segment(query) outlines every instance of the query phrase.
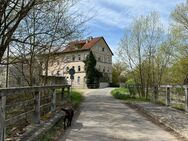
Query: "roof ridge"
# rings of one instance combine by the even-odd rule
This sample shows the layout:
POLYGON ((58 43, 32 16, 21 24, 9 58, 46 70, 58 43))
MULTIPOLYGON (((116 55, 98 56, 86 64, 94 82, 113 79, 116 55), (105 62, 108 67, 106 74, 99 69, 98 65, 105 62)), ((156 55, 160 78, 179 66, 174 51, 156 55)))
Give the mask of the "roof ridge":
POLYGON ((63 51, 64 52, 69 52, 78 51, 85 50, 89 50, 101 39, 105 39, 101 36, 97 37, 88 37, 88 39, 78 40, 73 41, 69 42, 67 46, 63 51), (77 48, 76 49, 76 45, 80 45, 81 43, 81 47, 77 48))

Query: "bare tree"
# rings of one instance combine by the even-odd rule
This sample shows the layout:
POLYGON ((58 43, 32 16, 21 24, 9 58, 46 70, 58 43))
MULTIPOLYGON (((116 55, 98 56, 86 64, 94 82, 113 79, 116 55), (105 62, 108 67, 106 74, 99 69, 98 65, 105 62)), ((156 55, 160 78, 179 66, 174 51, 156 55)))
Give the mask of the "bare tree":
MULTIPOLYGON (((59 51, 62 51, 68 40, 80 37, 81 33, 84 29, 83 26, 87 19, 82 19, 82 16, 78 15, 75 13, 71 13, 70 10, 75 4, 73 1, 66 0, 68 1, 55 1, 53 2, 35 6, 21 23, 14 35, 14 46, 16 46, 11 52, 19 63, 24 64, 25 67, 16 67, 19 72, 23 73, 23 75, 28 85, 33 85, 33 80, 37 81, 36 78, 40 78, 39 76, 43 74, 46 78, 44 82, 46 84, 48 74, 48 70, 50 62, 50 60, 58 60, 55 54, 59 51)), ((53 68, 56 69, 58 68, 53 68)))
POLYGON ((4 53, 9 45, 11 41, 12 37, 14 33, 18 27, 20 23, 25 17, 28 13, 34 6, 38 2, 35 0, 28 0, 30 1, 24 0, 1 0, 0 3, 0 63, 2 60, 2 56, 3 58, 4 53))
POLYGON ((140 90, 142 97, 144 97, 148 98, 148 87, 155 83, 154 72, 155 74, 155 57, 157 50, 162 42, 162 37, 164 36, 162 26, 160 22, 158 14, 155 11, 147 16, 142 16, 135 20, 132 25, 129 32, 126 32, 125 37, 121 40, 119 50, 119 55, 122 60, 123 58, 125 62, 129 62, 129 68, 132 72, 133 73, 133 77, 136 83, 141 84, 141 88, 140 90))

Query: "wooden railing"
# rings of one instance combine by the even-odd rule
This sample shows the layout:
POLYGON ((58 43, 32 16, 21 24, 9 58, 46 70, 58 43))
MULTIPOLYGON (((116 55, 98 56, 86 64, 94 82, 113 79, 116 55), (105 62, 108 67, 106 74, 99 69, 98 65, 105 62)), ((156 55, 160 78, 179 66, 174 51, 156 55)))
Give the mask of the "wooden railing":
POLYGON ((27 116, 31 116, 34 124, 40 124, 41 118, 41 114, 40 112, 41 108, 47 105, 50 106, 51 112, 55 112, 56 108, 56 89, 62 89, 61 94, 62 98, 64 94, 64 89, 66 88, 68 93, 70 92, 70 85, 56 85, 52 86, 36 86, 32 87, 12 88, 6 88, 0 89, 0 141, 5 141, 6 135, 6 127, 10 125, 20 121, 22 119, 27 116), (34 107, 28 111, 26 113, 25 111, 18 114, 18 115, 7 118, 6 117, 6 110, 8 110, 12 107, 13 108, 18 106, 23 108, 26 106, 31 105, 29 104, 33 104, 34 107), (21 95, 21 94, 26 93, 30 95, 34 95, 29 100, 25 100, 20 102, 19 100, 15 101, 11 101, 11 103, 7 104, 7 97, 13 97, 21 95), (50 91, 50 102, 46 103, 42 105, 41 102, 41 93, 45 92, 43 91, 48 91, 48 94, 50 91))
MULTIPOLYGON (((167 106, 169 106, 184 110, 187 112, 188 112, 188 86, 186 85, 162 85, 158 86, 149 88, 149 97, 151 101, 157 103, 161 103, 167 106)), ((139 85, 126 85, 127 88, 135 88, 134 90, 138 91, 136 90, 142 87, 139 85)))
POLYGON ((184 109, 187 113, 188 111, 188 86, 186 85, 162 85, 158 88, 154 87, 153 94, 154 94, 154 98, 153 96, 155 102, 157 102, 159 99, 159 94, 162 94, 164 97, 165 101, 165 105, 167 106, 171 106, 172 104, 172 102, 176 101, 178 105, 178 103, 180 103, 184 105, 184 109), (177 91, 178 89, 179 91, 179 92, 177 91), (161 88, 161 93, 160 91, 161 88))

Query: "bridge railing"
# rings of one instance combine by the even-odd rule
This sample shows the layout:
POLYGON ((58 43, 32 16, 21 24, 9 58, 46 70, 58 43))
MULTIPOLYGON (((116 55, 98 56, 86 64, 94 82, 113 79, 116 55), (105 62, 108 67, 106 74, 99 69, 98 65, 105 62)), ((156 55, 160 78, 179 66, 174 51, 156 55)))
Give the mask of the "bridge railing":
POLYGON ((167 106, 172 106, 172 108, 175 104, 176 106, 174 107, 177 107, 181 109, 183 109, 188 112, 188 86, 186 85, 161 85, 161 86, 157 88, 158 87, 154 87, 153 92, 153 100, 156 102, 161 100, 162 98, 163 103, 167 106))
MULTIPOLYGON (((179 109, 184 110, 187 112, 188 112, 188 86, 186 85, 161 85, 159 86, 151 87, 147 90, 149 90, 149 97, 151 101, 158 103, 165 104, 163 105, 174 107, 179 109)), ((134 89, 135 93, 137 93, 137 89, 141 88, 141 85, 126 85, 127 88, 131 88, 134 89)))
POLYGON ((40 124, 41 118, 41 109, 45 107, 50 107, 50 110, 53 114, 56 110, 56 99, 57 101, 56 94, 56 90, 59 89, 61 90, 61 97, 63 98, 64 93, 65 91, 63 90, 67 89, 67 92, 70 93, 70 85, 56 85, 52 86, 37 86, 31 87, 11 88, 4 88, 0 89, 0 141, 5 141, 6 135, 6 128, 11 125, 19 122, 26 117, 31 117, 32 121, 32 123, 36 124, 40 124), (14 111, 15 111, 16 115, 14 114, 7 114, 7 113, 10 109, 14 111), (22 109, 18 112, 14 110, 18 107, 22 109), (47 95, 43 96, 41 96, 45 93, 47 93, 47 95), (22 97, 26 97, 25 99, 22 97), (29 105, 29 108, 25 108, 28 107, 29 105), (48 100, 47 101, 47 102, 44 101, 48 100))

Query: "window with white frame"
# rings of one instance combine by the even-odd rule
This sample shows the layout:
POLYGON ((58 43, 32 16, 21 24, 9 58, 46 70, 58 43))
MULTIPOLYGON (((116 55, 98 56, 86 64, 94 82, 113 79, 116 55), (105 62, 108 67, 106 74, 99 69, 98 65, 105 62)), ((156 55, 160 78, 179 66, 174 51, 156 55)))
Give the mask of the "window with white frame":
POLYGON ((72 61, 75 61, 75 56, 73 54, 72 59, 72 61))
POLYGON ((80 76, 78 76, 77 79, 77 84, 80 84, 80 76))
POLYGON ((103 53, 105 50, 104 46, 102 49, 103 53))
POLYGON ((79 65, 78 67, 78 72, 82 71, 81 70, 81 67, 79 65))
POLYGON ((81 56, 79 54, 78 56, 78 60, 81 60, 81 56))

